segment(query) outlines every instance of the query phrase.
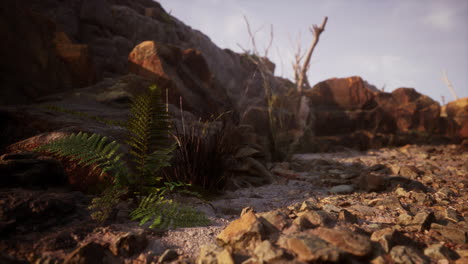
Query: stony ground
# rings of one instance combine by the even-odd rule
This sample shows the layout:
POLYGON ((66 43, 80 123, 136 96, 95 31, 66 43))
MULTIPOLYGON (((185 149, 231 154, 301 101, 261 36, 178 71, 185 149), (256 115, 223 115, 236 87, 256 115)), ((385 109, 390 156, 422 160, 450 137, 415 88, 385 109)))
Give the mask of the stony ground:
MULTIPOLYGON (((334 153, 307 154, 295 155, 291 161, 271 165, 271 171, 278 177, 275 183, 261 187, 242 189, 228 193, 210 202, 186 200, 207 213, 213 222, 211 226, 179 229, 162 232, 146 229, 134 224, 129 224, 124 205, 115 222, 107 225, 98 225, 91 222, 83 209, 89 198, 79 193, 52 194, 39 190, 26 194, 35 199, 35 217, 46 216, 48 220, 31 223, 26 220, 11 233, 11 227, 14 223, 1 219, 0 232, 5 239, 0 241, 0 251, 20 259, 42 259, 38 263, 62 262, 65 258, 67 263, 93 263, 99 258, 101 263, 156 263, 161 262, 194 263, 300 263, 315 262, 360 263, 468 263, 468 151, 454 145, 442 146, 412 146, 374 150, 365 152, 345 151, 334 153), (63 217, 50 224, 52 214, 62 215, 70 206, 67 199, 74 202, 79 213, 68 219, 63 217), (46 199, 48 194, 57 197, 55 204, 46 199), (40 207, 42 199, 49 201, 40 207)), ((11 197, 15 190, 1 191, 3 207, 13 204, 20 199, 11 197)), ((2 210, 2 219, 9 213, 23 211, 16 209, 8 211, 2 210)), ((0 254, 1 261, 14 261, 0 254)))

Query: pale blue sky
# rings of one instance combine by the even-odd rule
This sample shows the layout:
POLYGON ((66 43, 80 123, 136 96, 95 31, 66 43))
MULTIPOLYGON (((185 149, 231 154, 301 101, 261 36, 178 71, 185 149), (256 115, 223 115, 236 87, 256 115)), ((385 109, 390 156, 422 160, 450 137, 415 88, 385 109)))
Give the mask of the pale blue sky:
POLYGON ((442 79, 442 71, 447 70, 450 79, 459 97, 468 97, 468 0, 280 0, 159 0, 166 10, 186 24, 205 33, 219 47, 241 52, 238 44, 247 49, 251 47, 243 17, 247 16, 252 28, 258 31, 256 39, 261 51, 267 44, 270 23, 274 26, 274 41, 269 56, 277 65, 276 75, 292 79, 292 69, 291 65, 298 36, 303 50, 308 50, 312 37, 308 30, 312 24, 320 24, 325 16, 329 17, 327 25, 313 56, 309 73, 309 80, 312 85, 327 78, 358 75, 380 88, 384 86, 387 92, 400 87, 412 87, 440 102, 443 95, 450 102, 453 98, 442 79))

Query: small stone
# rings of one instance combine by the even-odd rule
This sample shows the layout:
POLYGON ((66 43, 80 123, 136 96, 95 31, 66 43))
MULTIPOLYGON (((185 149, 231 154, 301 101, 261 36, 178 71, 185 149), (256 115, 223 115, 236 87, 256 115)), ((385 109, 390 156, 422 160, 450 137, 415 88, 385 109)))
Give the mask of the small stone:
POLYGON ((299 213, 297 218, 293 221, 294 224, 299 226, 301 230, 304 230, 317 227, 321 225, 329 224, 333 221, 327 212, 321 210, 318 210, 314 211, 308 211, 301 213, 299 213))
POLYGON ((437 232, 438 233, 444 238, 449 240, 454 243, 462 244, 466 243, 466 231, 463 230, 459 228, 457 228, 446 226, 441 225, 436 223, 432 223, 431 226, 431 231, 437 232))
POLYGON ((262 241, 263 233, 264 228, 262 224, 253 212, 249 211, 240 218, 233 221, 217 236, 217 240, 220 245, 230 245, 235 248, 254 247, 256 242, 262 241))
POLYGON ((381 256, 377 256, 377 257, 371 260, 370 263, 373 264, 387 264, 387 263, 383 257, 381 256))
POLYGON ((255 213, 255 212, 254 208, 249 206, 250 207, 247 207, 243 208, 240 215, 241 217, 245 214, 249 212, 251 212, 255 213))
POLYGON ((391 164, 390 163, 389 167, 392 174, 393 175, 398 175, 399 171, 400 171, 400 167, 399 165, 391 164))
POLYGON ((456 223, 462 220, 462 218, 461 216, 456 209, 452 208, 448 207, 450 208, 445 208, 445 219, 446 219, 452 222, 456 223))
POLYGON ((409 195, 409 191, 408 193, 404 188, 399 187, 393 192, 399 197, 409 197, 410 193, 409 195))
POLYGON ((400 176, 414 180, 419 176, 419 171, 416 167, 412 166, 405 166, 407 165, 400 167, 399 174, 400 176))
POLYGON ((311 210, 316 210, 318 209, 317 204, 316 202, 308 200, 307 200, 305 201, 301 204, 301 205, 299 209, 299 212, 311 210))
POLYGON ((235 264, 235 263, 231 254, 228 249, 223 249, 216 257, 217 263, 228 264, 235 264))
POLYGON ((424 254, 432 259, 441 260, 447 259, 448 260, 454 260, 458 258, 458 254, 455 252, 444 246, 444 244, 434 244, 432 245, 431 245, 425 249, 424 250, 424 254))
POLYGON ((422 177, 421 180, 422 182, 429 185, 433 183, 433 177, 431 176, 426 175, 422 177))
POLYGON ((371 240, 368 237, 358 234, 346 229, 335 229, 320 227, 310 232, 316 235, 325 241, 333 245, 341 250, 353 255, 362 257, 370 254, 372 250, 371 240))
POLYGON ((399 199, 395 196, 390 196, 383 198, 379 198, 369 201, 368 205, 369 204, 371 206, 381 206, 387 208, 391 210, 399 210, 404 212, 406 211, 401 204, 399 199))
POLYGON ((322 206, 322 210, 329 213, 338 213, 343 209, 339 207, 332 204, 326 204, 322 206))
POLYGON ((357 217, 355 215, 344 209, 339 212, 338 219, 345 222, 353 224, 357 223, 357 217))
POLYGON ((370 236, 371 241, 380 243, 385 252, 389 252, 393 245, 393 242, 395 235, 396 230, 392 228, 383 228, 385 229, 378 230, 372 233, 371 238, 370 236))
POLYGON ((353 192, 354 191, 354 187, 351 185, 339 185, 332 187, 329 191, 330 193, 343 194, 348 194, 353 192))
POLYGON ((411 198, 413 198, 417 203, 418 204, 422 205, 426 203, 428 200, 428 198, 426 194, 425 193, 415 192, 411 192, 411 198))
POLYGON ((267 212, 258 214, 259 219, 261 219, 265 227, 272 227, 277 230, 269 230, 271 231, 267 233, 269 233, 277 231, 281 231, 290 226, 291 222, 291 221, 287 214, 280 209, 279 209, 267 212))
POLYGON ((170 249, 168 249, 159 257, 158 262, 159 263, 169 262, 174 260, 178 258, 179 254, 174 250, 170 249))
POLYGON ((440 196, 440 197, 444 199, 454 196, 455 194, 450 188, 446 187, 442 187, 436 194, 440 196))
POLYGON ((413 217, 407 214, 403 214, 398 217, 397 224, 404 226, 407 231, 416 231, 420 232, 421 231, 428 230, 431 224, 436 221, 435 216, 433 212, 419 212, 413 217))
POLYGON ((342 253, 339 249, 330 245, 326 242, 318 237, 314 235, 294 235, 290 236, 283 236, 279 238, 278 244, 282 247, 295 254, 300 261, 311 262, 317 261, 326 262, 336 262, 339 260, 342 253))
POLYGON ((390 254, 393 260, 396 264, 417 264, 428 263, 427 259, 423 256, 416 250, 410 247, 404 246, 395 246, 391 249, 390 254))
POLYGON ((255 248, 254 253, 261 262, 268 262, 280 259, 284 254, 284 250, 274 247, 269 240, 266 240, 261 243, 255 248))
POLYGON ((218 254, 224 250, 223 248, 214 244, 208 244, 210 245, 205 245, 201 246, 199 255, 196 262, 198 264, 208 264, 217 263, 217 258, 218 254))

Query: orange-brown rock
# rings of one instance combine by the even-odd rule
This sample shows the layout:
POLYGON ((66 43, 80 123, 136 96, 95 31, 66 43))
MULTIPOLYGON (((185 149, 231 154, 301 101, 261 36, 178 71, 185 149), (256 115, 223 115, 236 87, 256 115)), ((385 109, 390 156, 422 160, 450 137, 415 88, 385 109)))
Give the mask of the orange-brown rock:
POLYGON ((225 93, 212 79, 212 75, 203 56, 200 51, 193 49, 182 50, 178 47, 152 41, 145 41, 136 46, 129 55, 129 71, 136 74, 154 81, 164 89, 168 89, 169 102, 179 107, 181 98, 184 109, 203 116, 208 116, 214 113, 220 113, 229 102, 225 93))
POLYGON ((344 78, 334 78, 319 83, 304 93, 309 99, 310 115, 307 120, 306 130, 303 135, 314 135, 315 137, 303 137, 298 151, 317 151, 313 146, 321 145, 322 150, 328 149, 327 145, 334 146, 339 145, 361 149, 377 148, 389 145, 399 145, 416 142, 421 143, 431 141, 435 138, 453 134, 454 128, 450 124, 450 120, 446 120, 440 117, 441 106, 435 101, 411 88, 400 88, 390 93, 381 92, 358 76, 344 78))
POLYGON ((389 96, 384 94, 376 97, 376 101, 379 107, 389 114, 394 121, 396 125, 398 132, 406 132, 415 131, 428 133, 430 134, 436 132, 438 128, 438 122, 441 108, 437 102, 427 96, 421 94, 412 88, 398 88, 392 92, 389 96))
POLYGON ((357 234, 349 230, 345 229, 334 229, 322 227, 318 227, 317 229, 311 230, 309 232, 317 236, 338 248, 344 251, 357 256, 365 256, 371 253, 372 247, 370 240, 367 236, 357 234))
POLYGON ((346 78, 332 78, 321 82, 317 84, 310 90, 306 91, 306 95, 311 99, 311 105, 318 107, 323 106, 350 110, 355 109, 360 109, 374 97, 378 92, 378 90, 368 84, 359 76, 353 76, 346 78))
POLYGON ((453 120, 458 126, 459 127, 457 135, 458 136, 462 139, 468 138, 468 97, 465 97, 448 103, 446 106, 446 111, 447 117, 449 120, 453 120))
POLYGON ((75 83, 80 87, 83 87, 91 84, 95 82, 96 78, 95 73, 93 69, 93 65, 90 57, 88 45, 84 44, 74 44, 64 32, 56 32, 54 40, 55 48, 58 56, 65 62, 69 69, 72 75, 73 81, 75 83))
POLYGON ((230 245, 236 248, 241 249, 247 249, 254 250, 257 244, 262 241, 263 234, 264 230, 263 225, 256 215, 251 210, 243 215, 238 219, 233 221, 217 236, 217 240, 219 244, 224 245, 230 245))

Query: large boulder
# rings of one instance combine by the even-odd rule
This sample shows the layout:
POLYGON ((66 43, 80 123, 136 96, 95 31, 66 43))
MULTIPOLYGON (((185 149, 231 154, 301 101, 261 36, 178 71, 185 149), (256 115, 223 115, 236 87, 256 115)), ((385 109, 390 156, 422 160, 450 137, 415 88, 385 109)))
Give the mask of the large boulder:
POLYGON ((395 120, 398 132, 404 132, 417 131, 431 134, 437 129, 441 106, 435 101, 429 97, 421 94, 412 88, 398 88, 392 92, 390 96, 382 95, 376 97, 376 101, 379 107, 391 116, 395 120))
POLYGON ((455 131, 455 136, 459 136, 462 140, 468 138, 468 96, 448 103, 445 107, 445 111, 448 119, 452 120, 456 123, 458 128, 456 132, 455 131))
POLYGON ((318 107, 336 108, 346 110, 362 109, 364 105, 370 101, 379 92, 375 87, 370 85, 359 76, 351 76, 353 77, 341 78, 332 78, 321 82, 317 84, 311 89, 305 92, 306 96, 310 98, 310 102, 313 106, 318 107))
POLYGON ((172 45, 167 45, 151 41, 145 41, 135 47, 129 56, 129 68, 130 72, 154 81, 164 88, 168 90, 168 95, 169 103, 176 105, 183 104, 184 109, 202 116, 209 116, 213 114, 220 113, 228 109, 229 100, 222 88, 213 81, 212 75, 204 58, 200 51, 193 49, 188 49, 184 50, 172 45))
POLYGON ((311 110, 307 119, 306 130, 298 144, 299 151, 309 151, 326 150, 335 145, 341 145, 361 149, 385 146, 389 144, 397 145, 420 142, 428 142, 434 140, 433 135, 444 135, 448 134, 441 129, 441 124, 448 120, 441 120, 440 115, 441 108, 439 104, 427 96, 421 94, 412 88, 399 88, 390 93, 381 92, 361 78, 354 76, 346 78, 334 78, 319 83, 304 93, 309 101, 309 106, 311 110), (319 143, 320 147, 314 146, 319 143))
POLYGON ((308 124, 309 129, 313 130, 315 135, 320 136, 329 136, 343 134, 348 134, 358 130, 373 130, 378 119, 384 120, 388 127, 392 126, 385 113, 375 108, 374 98, 380 93, 374 86, 370 85, 360 77, 356 76, 345 78, 333 78, 320 82, 311 89, 306 91, 305 95, 309 100, 309 106, 311 110, 309 121, 313 121, 313 124, 308 124))

